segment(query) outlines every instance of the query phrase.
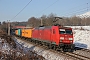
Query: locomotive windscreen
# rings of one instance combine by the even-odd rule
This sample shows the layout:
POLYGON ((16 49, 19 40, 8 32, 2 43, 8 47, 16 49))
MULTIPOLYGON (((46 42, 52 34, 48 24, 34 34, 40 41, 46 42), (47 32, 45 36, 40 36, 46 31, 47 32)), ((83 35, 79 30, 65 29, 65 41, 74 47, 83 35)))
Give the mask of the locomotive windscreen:
POLYGON ((66 29, 59 29, 59 33, 62 34, 72 34, 72 30, 66 29))

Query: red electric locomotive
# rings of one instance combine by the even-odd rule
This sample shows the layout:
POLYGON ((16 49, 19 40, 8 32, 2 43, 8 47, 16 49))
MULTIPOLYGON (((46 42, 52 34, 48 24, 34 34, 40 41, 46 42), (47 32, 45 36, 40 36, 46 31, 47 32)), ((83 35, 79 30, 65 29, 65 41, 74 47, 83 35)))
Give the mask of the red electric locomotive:
POLYGON ((74 47, 75 47, 73 43, 73 39, 74 41, 73 36, 72 28, 68 27, 58 26, 51 26, 49 27, 41 27, 35 28, 32 32, 32 38, 35 39, 45 42, 50 43, 50 45, 53 45, 57 47, 62 49, 64 51, 73 51, 74 47))

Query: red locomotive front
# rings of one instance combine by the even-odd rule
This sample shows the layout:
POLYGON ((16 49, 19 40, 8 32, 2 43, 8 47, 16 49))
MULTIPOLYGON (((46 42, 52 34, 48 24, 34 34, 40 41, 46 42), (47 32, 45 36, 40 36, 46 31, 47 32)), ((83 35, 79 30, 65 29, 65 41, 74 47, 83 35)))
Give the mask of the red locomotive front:
POLYGON ((73 44, 73 36, 72 29, 70 28, 59 28, 60 39, 60 43, 71 44, 73 44))

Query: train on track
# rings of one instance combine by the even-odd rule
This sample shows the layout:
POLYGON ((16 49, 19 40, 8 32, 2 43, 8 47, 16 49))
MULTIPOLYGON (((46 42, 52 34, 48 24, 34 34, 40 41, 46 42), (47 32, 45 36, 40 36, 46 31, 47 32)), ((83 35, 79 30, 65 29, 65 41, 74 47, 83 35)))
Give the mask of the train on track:
POLYGON ((60 26, 61 25, 57 25, 55 26, 41 27, 31 28, 27 28, 19 29, 15 30, 15 35, 17 35, 17 36, 26 38, 34 40, 36 43, 36 41, 40 41, 42 43, 48 44, 49 48, 53 48, 56 49, 56 48, 60 49, 65 52, 66 51, 73 52, 75 47, 74 43, 73 45, 74 38, 73 40, 73 35, 72 28, 68 27, 60 26))

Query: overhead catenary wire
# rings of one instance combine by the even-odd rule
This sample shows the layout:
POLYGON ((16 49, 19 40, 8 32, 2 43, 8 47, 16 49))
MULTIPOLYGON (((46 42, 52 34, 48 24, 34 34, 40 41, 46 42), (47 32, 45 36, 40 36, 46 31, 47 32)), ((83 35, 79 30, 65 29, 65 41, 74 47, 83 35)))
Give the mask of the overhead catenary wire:
MULTIPOLYGON (((69 9, 65 11, 64 10, 64 14, 67 14, 65 12, 72 10, 74 10, 79 7, 86 5, 86 3, 84 4, 82 4, 75 7, 69 9)), ((70 13, 69 11, 68 13, 70 13)))
POLYGON ((56 0, 56 1, 44 9, 38 13, 35 15, 37 15, 43 12, 52 6, 57 2, 60 0, 56 0))
MULTIPOLYGON (((74 15, 74 14, 78 13, 78 14, 82 12, 86 12, 85 11, 89 10, 88 3, 87 3, 83 4, 79 6, 78 6, 75 8, 86 5, 87 4, 87 7, 81 9, 75 10, 77 11, 73 11, 70 13, 71 12, 64 14, 66 15, 70 14, 68 15, 72 14, 74 15), (88 10, 86 10, 86 9, 87 9, 88 10)), ((38 13, 37 15, 45 11, 45 10, 49 8, 57 2, 59 1, 57 0, 49 6, 38 13)), ((73 7, 73 9, 74 9, 74 8, 73 7)), ((70 10, 71 10, 71 9, 70 8, 70 10)))
POLYGON ((87 8, 82 8, 84 9, 81 9, 74 11, 70 13, 65 14, 66 16, 70 15, 74 15, 79 14, 83 12, 86 12, 87 10, 87 8))
MULTIPOLYGON (((66 13, 63 14, 63 16, 67 15, 66 16, 74 14, 72 15, 74 15, 78 13, 79 14, 82 12, 86 12, 87 11, 88 13, 89 8, 88 4, 90 3, 86 3, 82 5, 79 6, 87 5, 86 4, 88 5, 84 8, 78 9, 78 10, 66 13)), ((70 8, 70 10, 71 10, 71 9, 70 8)))
MULTIPOLYGON (((87 9, 82 9, 84 10, 80 10, 70 13, 64 15, 68 17, 68 15, 71 16, 69 15, 74 16, 72 15, 76 16, 77 16, 83 13, 87 12, 87 9)), ((88 10, 90 10, 89 8, 88 10)))
MULTIPOLYGON (((83 14, 79 16, 82 16, 84 19, 85 17, 90 17, 89 15, 85 15, 85 14, 84 15, 83 14)), ((90 8, 87 9, 90 10, 90 8)), ((86 14, 87 14, 87 13, 86 14)))
POLYGON ((24 8, 20 10, 11 20, 12 20, 18 16, 28 5, 33 1, 31 0, 23 7, 24 8))
POLYGON ((87 13, 88 11, 88 2, 87 4, 87 13))

